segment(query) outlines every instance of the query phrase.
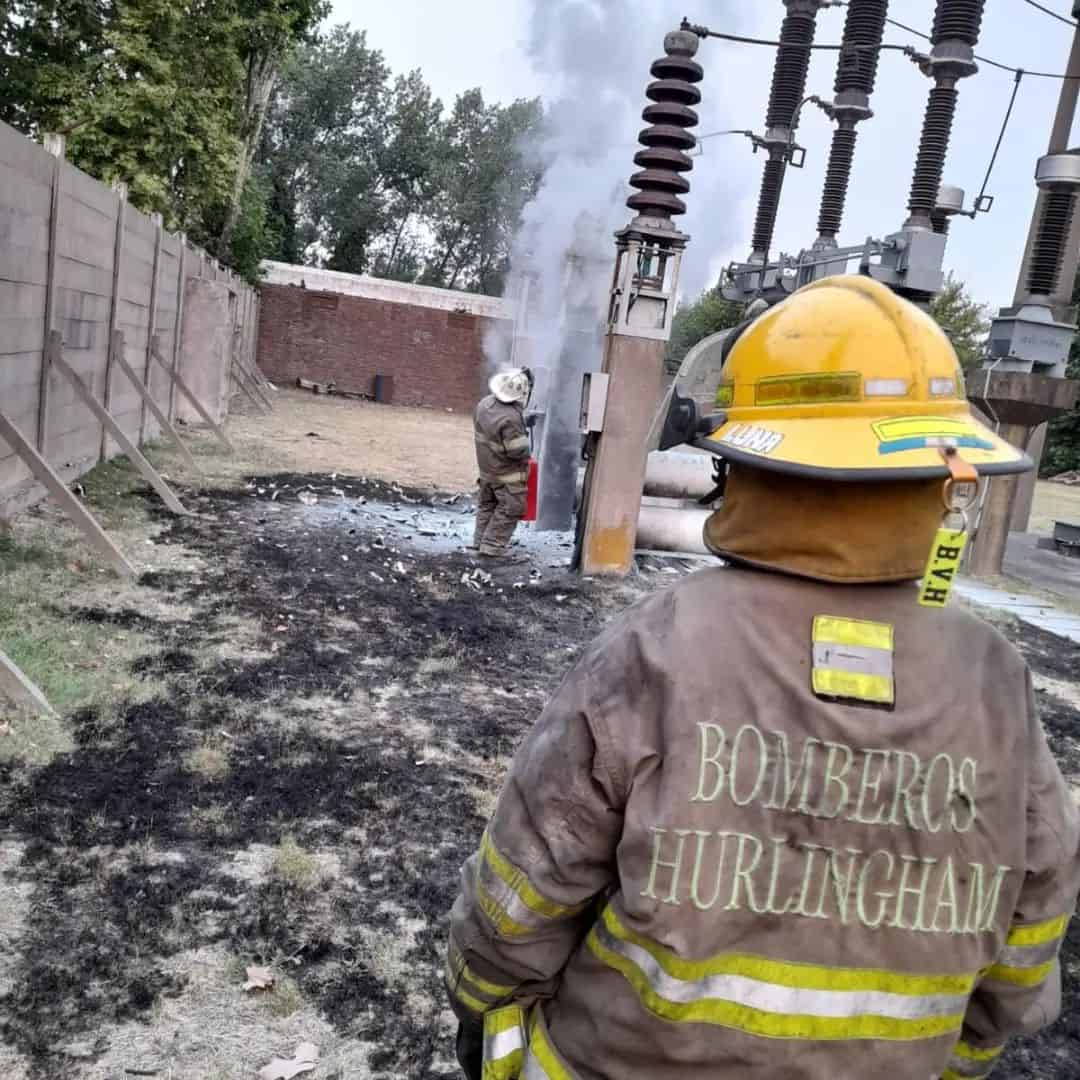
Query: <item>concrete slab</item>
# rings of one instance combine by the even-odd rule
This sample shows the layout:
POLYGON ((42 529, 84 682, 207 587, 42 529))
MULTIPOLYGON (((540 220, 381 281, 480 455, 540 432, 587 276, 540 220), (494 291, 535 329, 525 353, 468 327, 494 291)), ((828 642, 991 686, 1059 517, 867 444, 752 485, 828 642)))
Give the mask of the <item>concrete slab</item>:
POLYGON ((1033 533, 1011 533, 1004 562, 1005 573, 1038 589, 1056 594, 1071 604, 1080 605, 1080 560, 1059 554, 1056 550, 1041 548, 1037 544, 1042 537, 1033 533))
POLYGON ((1080 644, 1080 616, 1058 608, 1049 600, 960 578, 956 583, 955 589, 958 595, 974 603, 1013 614, 1023 622, 1080 644))

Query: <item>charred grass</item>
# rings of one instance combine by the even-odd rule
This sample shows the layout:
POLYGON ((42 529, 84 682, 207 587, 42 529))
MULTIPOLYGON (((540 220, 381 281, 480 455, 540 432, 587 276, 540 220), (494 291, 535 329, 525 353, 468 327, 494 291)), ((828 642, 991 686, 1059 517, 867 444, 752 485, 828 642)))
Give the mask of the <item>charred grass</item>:
MULTIPOLYGON (((202 1008, 187 958, 211 950, 238 963, 271 965, 281 980, 259 1009, 269 1038, 278 1038, 297 1017, 316 1017, 340 1039, 364 1048, 362 1069, 347 1068, 348 1055, 326 1061, 325 1076, 451 1077, 450 1025, 439 983, 442 941, 461 862, 476 845, 500 771, 551 686, 621 597, 603 587, 564 579, 517 590, 494 583, 481 595, 459 583, 471 565, 461 554, 437 558, 390 547, 359 553, 364 531, 351 521, 313 531, 301 525, 295 500, 277 514, 247 491, 183 492, 198 517, 160 522, 156 542, 185 550, 201 570, 160 568, 142 576, 143 601, 98 604, 52 596, 46 615, 78 629, 92 654, 123 633, 139 645, 113 663, 139 691, 103 706, 91 690, 65 709, 70 747, 37 764, 0 764, 0 815, 20 857, 2 869, 6 885, 27 894, 21 925, 0 956, 0 1063, 17 1063, 32 1080, 102 1075, 120 1033, 148 1024, 131 1051, 144 1068, 157 1015, 202 1008), (401 561, 407 572, 391 574, 386 564, 401 561)), ((207 1075, 206 1066, 157 1050, 176 1078, 207 1075)), ((395 501, 399 493, 375 482, 349 485, 349 496, 395 501)), ((222 1075, 247 1075, 266 1060, 238 1060, 224 1055, 222 1075)), ((289 1047, 266 1044, 264 1059, 289 1047)))
MULTIPOLYGON (((0 549, 0 588, 29 566, 53 582, 44 595, 27 580, 11 594, 23 616, 37 603, 43 640, 81 640, 90 656, 125 643, 109 661, 111 684, 84 683, 64 701, 66 744, 37 759, 0 762, 0 1062, 3 1075, 38 1080, 111 1080, 133 1067, 185 1080, 250 1076, 259 1065, 310 1037, 324 1049, 318 1076, 447 1079, 458 1074, 450 1056, 454 1021, 443 1005, 439 976, 446 919, 463 859, 474 850, 509 756, 558 678, 607 617, 643 591, 644 585, 611 586, 552 575, 521 589, 497 580, 478 593, 459 581, 473 567, 463 555, 426 555, 392 539, 375 547, 357 516, 311 524, 295 494, 304 487, 387 503, 426 496, 374 482, 278 475, 241 489, 183 491, 195 518, 154 520, 154 544, 184 557, 159 561, 132 593, 70 586, 81 579, 55 551, 0 549), (269 966, 278 976, 272 992, 245 996, 242 972, 250 964, 269 966)), ((1067 1017, 1047 1034, 1012 1045, 1001 1074, 1032 1079, 1073 1076, 1080 1053, 1080 935, 1073 929, 1064 954, 1067 1017)), ((1067 644, 1025 628, 1007 628, 1043 678, 1074 685, 1080 678, 1067 644)), ((1080 713, 1070 701, 1047 691, 1040 696, 1049 735, 1067 770, 1080 776, 1080 713)), ((127 495, 143 518, 156 513, 136 484, 127 495)), ((34 669, 47 684, 53 656, 34 669)))

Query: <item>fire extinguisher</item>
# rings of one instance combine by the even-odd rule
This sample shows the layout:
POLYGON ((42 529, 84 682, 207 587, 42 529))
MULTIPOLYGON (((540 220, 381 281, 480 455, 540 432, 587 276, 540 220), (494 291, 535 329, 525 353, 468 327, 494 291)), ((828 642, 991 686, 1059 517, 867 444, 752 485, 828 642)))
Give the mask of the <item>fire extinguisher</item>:
POLYGON ((527 494, 526 511, 523 520, 527 522, 534 522, 537 517, 538 495, 538 461, 531 456, 528 463, 527 494))
MULTIPOLYGON (((526 417, 526 426, 528 433, 530 445, 530 457, 528 463, 526 512, 523 520, 527 522, 533 522, 537 519, 538 501, 538 462, 533 453, 533 429, 538 415, 534 413, 526 417)), ((532 373, 527 368, 525 369, 530 381, 530 397, 533 383, 532 373)))

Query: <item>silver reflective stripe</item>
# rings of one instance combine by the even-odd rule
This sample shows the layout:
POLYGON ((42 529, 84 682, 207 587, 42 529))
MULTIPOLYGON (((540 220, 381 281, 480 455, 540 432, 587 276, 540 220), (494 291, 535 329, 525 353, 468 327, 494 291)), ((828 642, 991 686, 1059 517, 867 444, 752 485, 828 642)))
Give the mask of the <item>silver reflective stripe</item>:
POLYGON ((826 669, 893 678, 893 654, 889 650, 844 644, 816 642, 813 645, 813 664, 815 668, 826 669))
POLYGON ((527 471, 519 470, 499 474, 495 477, 497 481, 504 484, 521 483, 527 483, 528 475, 527 471))
POLYGON ((485 1035, 483 1045, 483 1059, 485 1063, 493 1062, 509 1056, 516 1051, 524 1051, 525 1047, 524 1036, 521 1027, 514 1027, 492 1035, 485 1035))
POLYGON ((979 1080, 990 1075, 996 1060, 976 1061, 953 1054, 949 1059, 948 1067, 951 1072, 958 1076, 979 1080))
POLYGON ((963 1015, 968 1001, 968 994, 906 995, 880 991, 848 991, 793 988, 740 975, 715 975, 692 981, 679 979, 667 973, 649 952, 633 943, 615 938, 600 921, 593 929, 603 947, 620 954, 641 970, 655 993, 673 1003, 686 1004, 706 1000, 726 1001, 765 1012, 789 1015, 847 1018, 869 1015, 899 1020, 918 1020, 930 1017, 963 1015))
POLYGON ((523 435, 511 439, 505 442, 505 448, 508 453, 512 453, 519 450, 527 449, 529 446, 529 440, 527 435, 523 435))
POLYGON ((553 1080, 542 1066, 532 1054, 528 1054, 526 1058, 523 1074, 523 1080, 553 1080))
POLYGON ((1063 939, 1057 938, 1052 941, 1036 945, 1026 946, 1006 946, 996 960, 997 964, 1011 967, 1030 968, 1038 967, 1056 958, 1061 946, 1063 939))
POLYGON ((528 907, 509 884, 498 875, 486 859, 481 858, 479 864, 479 886, 487 894, 512 922, 518 924, 524 931, 545 929, 551 925, 550 919, 528 907))

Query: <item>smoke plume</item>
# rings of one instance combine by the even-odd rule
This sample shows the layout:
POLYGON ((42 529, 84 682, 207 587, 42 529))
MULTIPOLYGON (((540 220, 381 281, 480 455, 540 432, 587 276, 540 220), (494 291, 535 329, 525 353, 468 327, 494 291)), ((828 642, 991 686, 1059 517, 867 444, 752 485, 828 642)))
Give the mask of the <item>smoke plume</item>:
MULTIPOLYGON (((541 188, 526 209, 514 250, 507 291, 518 311, 513 343, 505 330, 493 333, 486 344, 490 367, 527 364, 538 374, 533 406, 543 417, 536 430, 541 472, 538 528, 566 529, 570 524, 580 446, 577 426, 582 374, 599 368, 608 296, 614 264, 613 233, 634 217, 625 204, 641 120, 651 61, 662 55, 664 34, 678 27, 683 11, 670 0, 658 0, 630 5, 624 0, 532 0, 526 50, 543 88, 547 124, 527 151, 544 170, 541 188)), ((680 294, 691 297, 716 280, 710 257, 729 244, 733 230, 715 210, 717 204, 730 207, 737 201, 723 189, 724 173, 712 162, 707 174, 695 168, 687 201, 692 211, 676 225, 693 236, 683 266, 680 294)), ((698 58, 705 66, 703 128, 722 114, 722 99, 708 100, 720 80, 711 78, 707 43, 698 58)), ((717 18, 717 3, 711 2, 710 18, 735 26, 730 4, 717 18)))

